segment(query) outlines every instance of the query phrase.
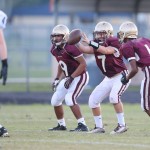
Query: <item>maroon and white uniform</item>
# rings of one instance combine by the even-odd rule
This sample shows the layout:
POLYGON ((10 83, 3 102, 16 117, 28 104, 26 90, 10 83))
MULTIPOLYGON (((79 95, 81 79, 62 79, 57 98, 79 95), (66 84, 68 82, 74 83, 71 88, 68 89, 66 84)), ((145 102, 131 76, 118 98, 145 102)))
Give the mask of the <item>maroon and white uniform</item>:
POLYGON ((108 77, 112 77, 121 72, 124 70, 126 70, 126 67, 122 59, 122 54, 119 52, 120 44, 117 38, 113 37, 109 38, 108 38, 105 43, 104 42, 102 46, 109 47, 107 46, 111 46, 115 48, 116 49, 116 53, 112 55, 113 54, 108 55, 100 54, 100 53, 95 51, 95 57, 97 65, 104 75, 108 77))
POLYGON ((89 101, 89 105, 91 108, 95 108, 100 106, 100 104, 105 98, 109 96, 109 99, 110 103, 117 103, 120 101, 120 97, 127 88, 128 87, 130 82, 126 85, 122 85, 121 81, 122 74, 120 73, 124 72, 127 74, 128 72, 122 58, 122 55, 119 50, 120 46, 120 44, 117 38, 113 37, 111 37, 107 39, 106 40, 103 44, 103 46, 107 47, 109 46, 114 47, 116 52, 113 54, 105 55, 95 51, 94 52, 95 57, 97 65, 102 72, 105 76, 104 80, 96 87, 90 96, 89 101))
POLYGON ((141 87, 141 106, 143 110, 150 110, 150 40, 145 38, 139 38, 134 40, 128 41, 129 42, 123 44, 121 48, 123 55, 128 61, 135 59, 138 67, 142 68, 142 69, 144 73, 144 79, 142 80, 141 87))
MULTIPOLYGON (((66 78, 62 79, 57 87, 56 91, 53 95, 51 100, 51 104, 54 106, 58 106, 61 105, 63 100, 65 100, 67 106, 72 106, 75 104, 77 104, 76 99, 81 93, 86 85, 88 84, 89 78, 88 74, 86 70, 84 70, 78 77, 74 78, 74 79, 69 88, 70 89, 66 89, 64 86, 64 84, 66 80, 66 78)), ((51 51, 51 52, 55 57, 64 73, 66 77, 71 76, 71 75, 78 67, 80 62, 76 61, 76 58, 81 57, 83 57, 83 55, 76 46, 72 45, 65 45, 61 50, 56 48, 57 47, 52 46, 51 51)))

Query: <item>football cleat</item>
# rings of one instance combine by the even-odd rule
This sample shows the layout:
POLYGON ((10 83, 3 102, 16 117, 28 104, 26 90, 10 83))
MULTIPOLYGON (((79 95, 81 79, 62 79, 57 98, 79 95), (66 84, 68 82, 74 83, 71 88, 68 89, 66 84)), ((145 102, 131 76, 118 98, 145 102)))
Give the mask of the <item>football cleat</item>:
POLYGON ((99 134, 104 133, 105 133, 105 129, 103 128, 95 127, 95 128, 88 132, 89 133, 101 133, 99 134))
POLYGON ((70 130, 70 132, 87 132, 89 130, 87 126, 81 123, 78 123, 78 124, 77 128, 70 130))
POLYGON ((7 129, 3 127, 1 127, 0 130, 0 137, 9 137, 7 129))
POLYGON ((48 131, 63 131, 67 130, 66 126, 65 126, 58 124, 59 125, 53 128, 49 128, 48 131))
POLYGON ((127 128, 126 124, 124 127, 124 125, 120 125, 118 122, 118 126, 111 132, 109 133, 112 134, 118 134, 126 132, 128 128, 127 128))

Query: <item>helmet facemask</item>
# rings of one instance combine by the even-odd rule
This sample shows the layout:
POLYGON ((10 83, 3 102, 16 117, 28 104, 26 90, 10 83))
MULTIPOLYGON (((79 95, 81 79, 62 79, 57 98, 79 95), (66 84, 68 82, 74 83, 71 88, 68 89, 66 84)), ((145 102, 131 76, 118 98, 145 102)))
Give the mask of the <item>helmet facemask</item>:
POLYGON ((93 33, 93 37, 95 41, 103 42, 108 38, 109 38, 111 34, 110 34, 105 31, 96 32, 98 31, 94 32, 93 33))

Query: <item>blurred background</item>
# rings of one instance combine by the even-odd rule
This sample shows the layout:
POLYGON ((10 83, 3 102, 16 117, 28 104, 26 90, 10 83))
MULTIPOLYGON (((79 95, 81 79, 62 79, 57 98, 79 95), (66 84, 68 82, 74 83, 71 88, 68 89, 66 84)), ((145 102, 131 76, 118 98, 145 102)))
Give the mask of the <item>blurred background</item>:
MULTIPOLYGON (((15 93, 21 92, 21 95, 25 94, 26 95, 32 94, 37 97, 36 92, 51 92, 50 84, 53 80, 55 76, 56 72, 56 61, 52 57, 50 53, 50 49, 51 45, 50 36, 52 30, 55 25, 60 23, 68 26, 70 30, 75 28, 79 28, 88 35, 89 38, 92 39, 92 33, 97 22, 105 20, 109 22, 113 25, 114 29, 114 35, 116 35, 118 29, 121 23, 128 20, 133 21, 137 24, 139 31, 139 36, 150 37, 150 0, 125 0, 127 1, 119 0, 79 0, 81 1, 73 0, 0 0, 0 9, 4 11, 8 16, 8 21, 7 26, 4 32, 8 49, 8 56, 9 66, 8 81, 6 86, 2 86, 0 80, 0 100, 12 99, 16 100, 16 97, 11 95, 15 93)), ((91 56, 86 55, 87 64, 90 77, 90 81, 87 87, 87 90, 91 90, 103 79, 103 75, 101 73, 97 68, 94 58, 91 56)), ((133 78, 132 83, 133 89, 139 93, 139 88, 143 75, 141 71, 133 78)), ((50 95, 48 93, 47 97, 50 99, 50 95)), ((43 99, 44 95, 39 98, 43 99)))

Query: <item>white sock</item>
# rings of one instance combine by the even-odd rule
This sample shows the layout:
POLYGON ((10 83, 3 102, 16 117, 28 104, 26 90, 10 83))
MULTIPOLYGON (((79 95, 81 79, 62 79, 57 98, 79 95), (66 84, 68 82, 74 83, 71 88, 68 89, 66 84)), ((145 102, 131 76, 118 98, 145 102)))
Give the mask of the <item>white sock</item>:
POLYGON ((84 118, 83 117, 77 120, 79 122, 77 123, 81 123, 85 125, 86 125, 84 118))
POLYGON ((0 128, 2 128, 3 127, 0 123, 0 128))
POLYGON ((64 118, 62 119, 57 120, 60 126, 61 125, 66 126, 65 119, 64 118))
POLYGON ((103 128, 102 118, 101 114, 100 116, 94 116, 95 123, 96 127, 103 128))
POLYGON ((124 113, 117 113, 116 116, 117 114, 118 123, 121 125, 125 126, 124 113))

